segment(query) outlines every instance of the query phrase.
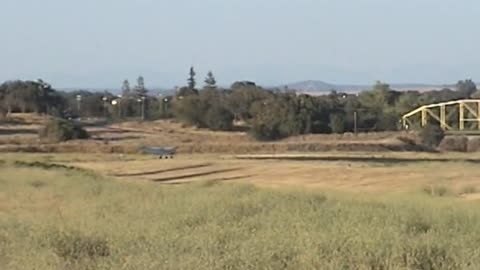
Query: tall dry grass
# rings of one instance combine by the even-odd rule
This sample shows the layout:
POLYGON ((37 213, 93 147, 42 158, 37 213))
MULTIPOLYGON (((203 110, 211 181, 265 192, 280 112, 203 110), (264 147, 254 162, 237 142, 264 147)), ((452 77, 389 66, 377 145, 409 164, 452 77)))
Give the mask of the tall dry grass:
POLYGON ((0 167, 0 269, 256 269, 480 269, 480 208, 479 204, 459 202, 448 198, 436 198, 424 194, 404 195, 388 198, 371 195, 353 198, 346 194, 325 194, 303 191, 277 191, 257 188, 249 185, 225 184, 213 182, 181 186, 160 186, 152 184, 124 183, 103 178, 90 172, 50 166, 39 163, 29 164, 6 162, 0 167))

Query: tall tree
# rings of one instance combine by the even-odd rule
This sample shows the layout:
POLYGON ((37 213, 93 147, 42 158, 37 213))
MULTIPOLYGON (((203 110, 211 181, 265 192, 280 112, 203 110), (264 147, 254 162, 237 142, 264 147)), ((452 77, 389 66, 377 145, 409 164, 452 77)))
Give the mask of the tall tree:
POLYGON ((126 97, 131 95, 131 91, 130 84, 128 80, 124 80, 122 87, 122 95, 126 97))
POLYGON ((139 76, 137 80, 137 84, 135 88, 135 94, 139 97, 144 97, 146 96, 148 91, 145 86, 144 76, 139 76))
POLYGON ((195 78, 196 74, 193 65, 190 69, 189 73, 189 77, 187 81, 188 81, 188 86, 189 90, 194 91, 196 86, 196 82, 195 78))
POLYGON ((216 89, 216 80, 212 72, 213 71, 209 71, 206 78, 204 82, 205 82, 205 88, 210 89, 216 89))
POLYGON ((461 98, 469 98, 477 91, 477 87, 475 83, 470 79, 466 79, 468 80, 460 81, 458 82, 456 86, 457 90, 461 95, 461 98))

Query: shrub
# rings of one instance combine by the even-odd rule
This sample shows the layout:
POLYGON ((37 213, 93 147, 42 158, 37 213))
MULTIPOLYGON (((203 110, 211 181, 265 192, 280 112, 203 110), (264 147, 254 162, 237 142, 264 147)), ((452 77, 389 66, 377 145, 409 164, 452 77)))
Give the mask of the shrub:
POLYGON ((32 187, 37 188, 41 188, 47 185, 46 184, 46 183, 40 180, 35 180, 29 183, 32 187))
POLYGON ((57 118, 51 118, 39 132, 40 139, 45 139, 51 142, 61 142, 76 139, 87 139, 89 136, 86 130, 81 127, 82 126, 77 125, 72 122, 63 119, 57 118))
POLYGON ((419 136, 421 143, 427 146, 432 147, 436 147, 441 143, 445 136, 445 134, 443 130, 437 125, 427 125, 427 126, 423 128, 419 134, 419 136))
POLYGON ((480 150, 480 138, 476 137, 475 138, 471 138, 468 140, 468 144, 467 148, 468 152, 476 152, 480 150))
POLYGON ((431 186, 427 186, 423 188, 423 191, 429 195, 434 196, 443 197, 453 193, 447 187, 439 185, 433 185, 431 186))
POLYGON ((232 130, 233 126, 234 115, 228 110, 222 106, 216 105, 208 109, 208 110, 205 116, 205 120, 204 121, 207 127, 212 130, 219 130, 228 131, 232 130))
POLYGON ((453 257, 444 246, 433 244, 421 244, 406 248, 402 257, 407 270, 408 269, 430 270, 437 269, 461 269, 451 266, 454 265, 454 261, 453 257))
POLYGON ((329 125, 331 129, 332 133, 340 134, 345 132, 345 121, 343 115, 339 114, 332 114, 330 118, 330 123, 329 125))
POLYGON ((424 217, 420 216, 412 216, 406 221, 404 225, 405 227, 405 232, 408 234, 416 235, 428 233, 431 229, 432 226, 424 217))
POLYGON ((258 140, 275 140, 307 133, 311 126, 310 124, 311 120, 305 112, 296 107, 295 100, 288 96, 284 96, 262 102, 258 102, 254 104, 254 109, 252 109, 254 117, 251 121, 252 125, 251 134, 258 140))
POLYGON ((464 136, 460 136, 462 137, 445 137, 439 145, 439 149, 443 150, 444 151, 467 152, 468 150, 468 138, 464 136))
POLYGON ((267 141, 278 140, 286 137, 289 135, 283 134, 281 130, 279 125, 277 124, 270 124, 264 123, 254 122, 250 131, 251 135, 256 139, 260 141, 267 141))
POLYGON ((477 191, 476 187, 471 185, 467 186, 466 186, 462 188, 461 193, 462 195, 467 194, 475 194, 477 191))
POLYGON ((75 261, 87 259, 94 260, 100 257, 106 257, 110 255, 110 250, 107 242, 105 239, 98 237, 87 236, 78 232, 70 232, 66 233, 62 232, 63 233, 54 233, 51 244, 54 250, 55 254, 60 257, 67 261, 75 261))

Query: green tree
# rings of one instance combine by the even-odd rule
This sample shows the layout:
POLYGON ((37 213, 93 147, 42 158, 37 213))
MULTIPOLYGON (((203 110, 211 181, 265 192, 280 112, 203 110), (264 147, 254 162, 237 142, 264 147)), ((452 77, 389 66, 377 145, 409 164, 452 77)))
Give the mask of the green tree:
POLYGON ((193 66, 191 68, 190 66, 189 77, 187 81, 188 83, 188 89, 191 91, 195 91, 196 89, 196 78, 195 80, 196 73, 193 66))
POLYGON ((457 83, 456 88, 459 93, 460 93, 462 99, 463 98, 470 98, 473 94, 477 92, 477 87, 475 83, 470 79, 466 79, 468 80, 462 80, 457 83))
POLYGON ((204 121, 205 125, 210 129, 215 130, 219 130, 228 131, 232 130, 234 117, 232 113, 222 105, 218 103, 209 107, 206 113, 204 121))
POLYGON ((206 127, 204 121, 204 117, 208 109, 208 105, 203 102, 199 95, 189 95, 187 96, 183 96, 182 99, 179 99, 175 102, 174 111, 176 118, 190 125, 193 125, 199 127, 206 127))
POLYGON ((63 109, 64 102, 58 92, 51 88, 51 85, 40 80, 38 81, 22 81, 18 80, 16 81, 9 81, 0 85, 0 103, 7 113, 16 112, 30 112, 56 114, 58 113, 63 109))
POLYGON ((205 82, 205 88, 210 89, 215 89, 217 87, 216 84, 216 80, 212 72, 213 71, 209 71, 206 78, 204 82, 205 82))
POLYGON ((386 83, 380 82, 382 81, 377 81, 373 88, 372 92, 374 100, 376 104, 376 105, 381 106, 392 105, 394 100, 394 94, 390 87, 390 85, 386 83))
POLYGON ((145 86, 145 81, 143 76, 139 76, 137 79, 137 84, 134 89, 135 91, 136 97, 146 97, 148 92, 148 91, 145 86))
POLYGON ((124 80, 123 84, 122 85, 122 95, 123 97, 127 97, 131 96, 131 91, 130 84, 128 80, 124 80))
POLYGON ((341 114, 335 113, 337 114, 332 114, 330 117, 330 126, 332 133, 340 134, 345 132, 345 120, 343 115, 341 114))
POLYGON ((56 142, 56 143, 70 140, 79 139, 86 139, 90 136, 85 129, 80 126, 68 121, 58 118, 53 118, 48 121, 45 125, 39 132, 39 138, 47 140, 51 142, 56 142))
POLYGON ((310 115, 301 104, 301 101, 295 96, 279 94, 262 101, 255 102, 253 106, 255 112, 253 116, 251 133, 257 140, 276 140, 291 136, 308 133, 311 126, 311 119, 310 115))
POLYGON ((243 83, 237 82, 233 84, 226 101, 227 102, 227 106, 232 113, 234 113, 236 119, 248 122, 253 116, 256 110, 252 106, 257 102, 261 103, 267 99, 272 97, 275 95, 271 92, 256 86, 254 83, 243 83))

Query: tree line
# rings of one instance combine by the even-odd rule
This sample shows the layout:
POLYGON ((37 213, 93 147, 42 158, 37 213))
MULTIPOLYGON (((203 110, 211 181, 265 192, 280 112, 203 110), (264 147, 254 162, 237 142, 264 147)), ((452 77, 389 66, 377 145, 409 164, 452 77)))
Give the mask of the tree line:
POLYGON ((88 117, 105 117, 114 121, 129 119, 151 120, 172 118, 190 125, 213 130, 230 131, 240 129, 248 130, 258 140, 276 140, 291 136, 304 134, 387 131, 401 129, 399 119, 404 114, 422 105, 458 99, 480 98, 480 93, 472 80, 460 80, 454 89, 446 89, 425 92, 413 91, 395 91, 387 84, 379 81, 369 90, 355 94, 341 93, 333 91, 326 95, 316 96, 296 93, 292 90, 282 89, 265 89, 253 82, 243 81, 236 82, 227 88, 219 87, 213 73, 209 72, 203 81, 203 85, 199 86, 195 69, 191 66, 185 86, 178 88, 173 95, 153 96, 149 91, 142 76, 137 79, 136 84, 132 87, 127 79, 123 82, 120 95, 104 92, 77 91, 67 92, 57 91, 41 80, 33 81, 8 81, 0 85, 0 118, 14 112, 31 112, 49 114, 65 118, 88 117))

